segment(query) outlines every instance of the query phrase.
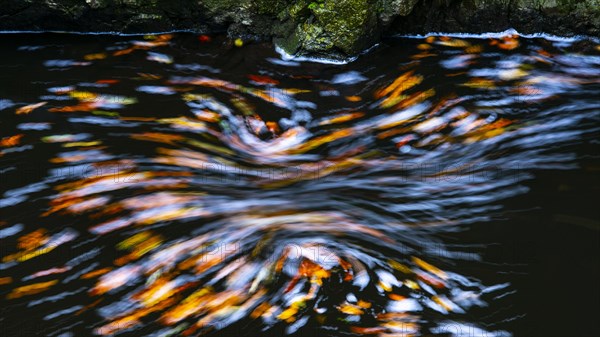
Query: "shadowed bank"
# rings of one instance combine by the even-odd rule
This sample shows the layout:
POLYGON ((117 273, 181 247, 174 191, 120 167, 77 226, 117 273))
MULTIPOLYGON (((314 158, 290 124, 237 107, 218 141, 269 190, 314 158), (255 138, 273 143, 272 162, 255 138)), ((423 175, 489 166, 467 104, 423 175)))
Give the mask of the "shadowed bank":
POLYGON ((273 41, 288 54, 308 55, 345 60, 376 44, 384 37, 399 34, 424 34, 432 32, 474 33, 497 32, 514 29, 522 33, 545 33, 563 36, 583 35, 600 37, 600 2, 596 0, 385 0, 151 0, 88 0, 84 1, 62 0, 53 1, 39 0, 5 0, 0 8, 0 31, 50 31, 133 33, 151 33, 183 30, 201 34, 225 32, 231 37, 246 40, 273 41))

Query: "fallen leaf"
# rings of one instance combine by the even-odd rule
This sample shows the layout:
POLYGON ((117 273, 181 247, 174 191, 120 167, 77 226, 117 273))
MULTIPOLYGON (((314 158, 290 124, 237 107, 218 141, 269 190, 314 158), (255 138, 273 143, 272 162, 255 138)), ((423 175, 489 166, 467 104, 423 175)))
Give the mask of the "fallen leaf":
POLYGON ((22 114, 28 114, 34 110, 48 103, 44 101, 45 102, 41 102, 25 106, 21 107, 16 110, 16 113, 17 115, 22 114))
POLYGON ((21 139, 24 135, 25 134, 18 134, 16 135, 7 137, 0 140, 0 146, 3 147, 11 147, 15 146, 19 144, 21 139))
POLYGON ((19 287, 12 290, 6 297, 8 299, 14 299, 19 298, 23 296, 35 294, 39 293, 44 291, 58 282, 58 280, 50 280, 52 281, 43 282, 19 287))
POLYGON ((363 310, 359 307, 358 306, 347 303, 344 304, 338 307, 338 310, 343 313, 350 315, 361 315, 364 313, 363 310))
POLYGON ((84 56, 84 59, 88 61, 94 60, 98 60, 106 58, 108 56, 104 53, 98 53, 94 54, 88 54, 84 56))
POLYGON ((250 80, 259 84, 269 84, 276 85, 280 83, 279 81, 271 78, 272 77, 257 75, 248 75, 248 77, 250 80))

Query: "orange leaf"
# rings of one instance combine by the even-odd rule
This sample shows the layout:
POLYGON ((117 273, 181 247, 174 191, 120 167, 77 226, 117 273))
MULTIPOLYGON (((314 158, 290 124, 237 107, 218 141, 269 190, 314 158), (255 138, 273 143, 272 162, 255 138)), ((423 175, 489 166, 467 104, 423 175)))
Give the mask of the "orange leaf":
POLYGON ((383 333, 387 330, 386 329, 382 327, 355 327, 355 326, 350 328, 353 333, 367 335, 373 335, 383 333))
POLYGON ((16 135, 4 138, 1 140, 0 141, 0 146, 3 147, 11 147, 15 146, 19 144, 21 139, 24 135, 22 134, 18 134, 16 135))

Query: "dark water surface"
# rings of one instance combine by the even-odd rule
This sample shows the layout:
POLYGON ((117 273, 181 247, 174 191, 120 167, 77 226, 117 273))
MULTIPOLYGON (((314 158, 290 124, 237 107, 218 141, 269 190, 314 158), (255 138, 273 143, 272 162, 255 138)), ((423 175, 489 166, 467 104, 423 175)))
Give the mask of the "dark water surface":
POLYGON ((598 335, 599 211, 600 46, 592 41, 507 36, 496 38, 397 38, 346 65, 283 60, 268 44, 249 44, 240 48, 223 38, 187 34, 125 37, 54 34, 9 34, 0 36, 0 151, 1 325, 4 336, 196 336, 200 335, 249 336, 409 336, 598 335))

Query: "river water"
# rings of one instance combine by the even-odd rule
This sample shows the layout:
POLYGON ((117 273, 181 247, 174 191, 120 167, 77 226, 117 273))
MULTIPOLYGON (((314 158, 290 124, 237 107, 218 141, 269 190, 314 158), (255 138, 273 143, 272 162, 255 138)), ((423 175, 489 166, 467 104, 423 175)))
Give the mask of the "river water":
POLYGON ((283 58, 269 44, 249 43, 239 46, 223 37, 186 34, 137 36, 22 34, 0 34, 0 163, 0 208, 2 328, 9 336, 202 336, 420 336, 597 335, 599 223, 596 198, 599 191, 600 45, 594 40, 525 37, 514 34, 492 37, 408 37, 389 39, 348 64, 331 64, 283 58))

